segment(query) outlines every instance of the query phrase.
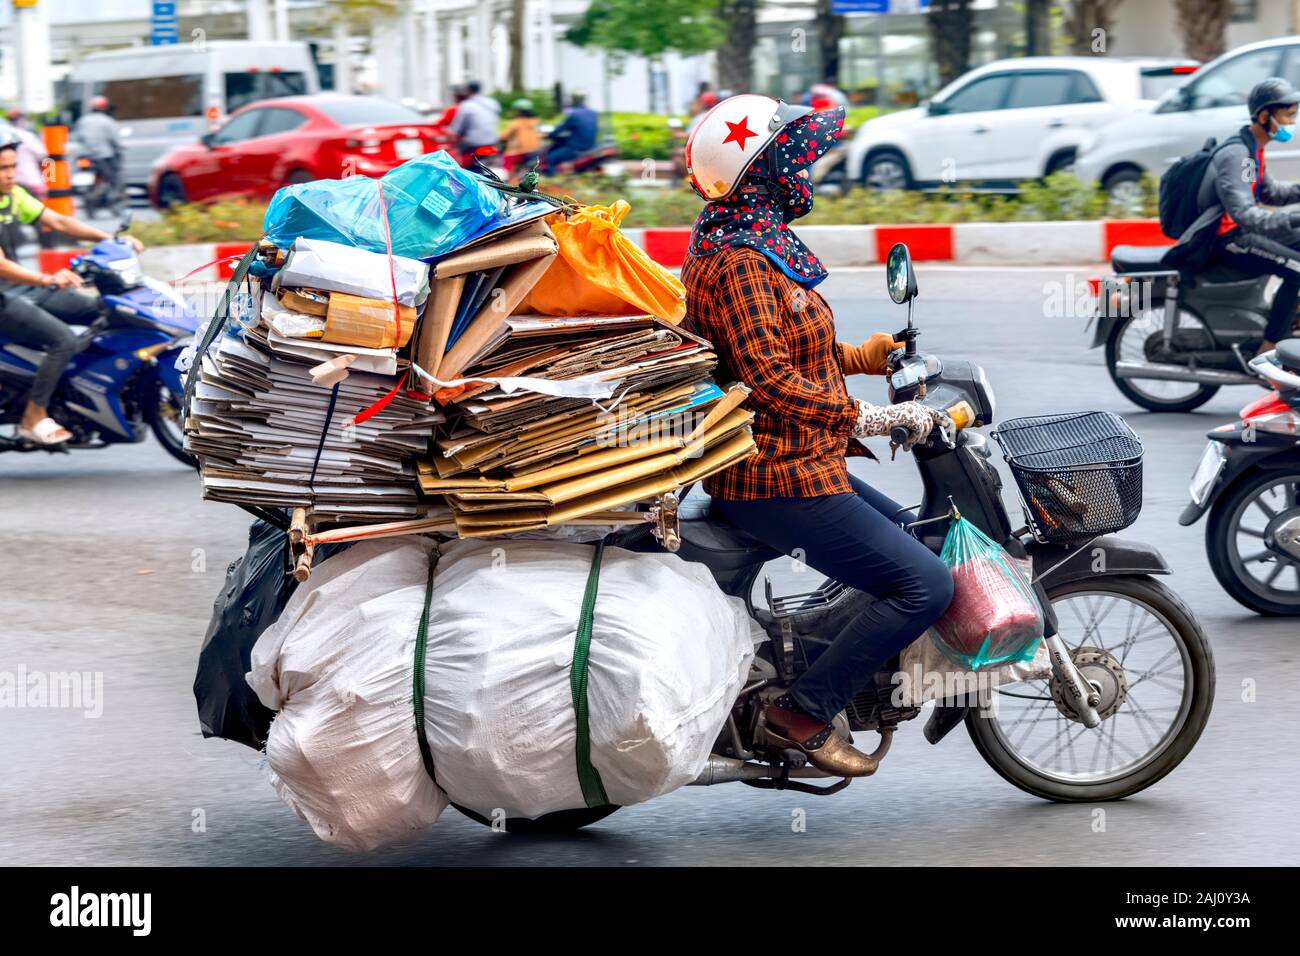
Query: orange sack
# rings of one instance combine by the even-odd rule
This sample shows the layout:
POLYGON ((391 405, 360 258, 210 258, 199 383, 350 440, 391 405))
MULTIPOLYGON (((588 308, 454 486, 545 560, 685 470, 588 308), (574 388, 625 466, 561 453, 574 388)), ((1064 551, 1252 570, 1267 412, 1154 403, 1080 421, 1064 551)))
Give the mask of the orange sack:
POLYGON ((621 233, 619 226, 631 208, 625 200, 617 200, 610 206, 585 206, 567 217, 560 212, 547 219, 558 244, 558 254, 516 312, 560 316, 651 314, 677 324, 685 316, 685 294, 682 282, 621 233))

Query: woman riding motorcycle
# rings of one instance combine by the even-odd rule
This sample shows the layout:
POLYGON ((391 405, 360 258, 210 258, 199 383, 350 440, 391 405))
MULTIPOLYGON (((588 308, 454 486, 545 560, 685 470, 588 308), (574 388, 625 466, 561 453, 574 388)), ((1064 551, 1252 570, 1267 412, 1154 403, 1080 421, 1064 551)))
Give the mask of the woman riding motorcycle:
POLYGON ((885 374, 887 354, 900 344, 881 332, 859 346, 836 342, 832 310, 813 287, 828 274, 818 259, 786 225, 811 211, 813 198, 807 170, 843 134, 844 107, 821 112, 748 93, 729 98, 711 109, 688 140, 686 155, 692 186, 708 202, 695 224, 682 276, 690 315, 698 331, 714 343, 724 368, 751 388, 756 454, 703 482, 721 516, 754 537, 838 581, 873 594, 879 599, 854 619, 766 711, 767 735, 779 744, 801 750, 817 768, 842 776, 867 776, 876 770, 875 762, 833 733, 831 722, 884 662, 919 637, 946 609, 952 597, 951 575, 940 559, 899 526, 915 517, 847 470, 846 454, 872 455, 857 439, 888 434, 896 424, 908 428, 911 445, 928 437, 936 426, 951 434, 949 416, 915 402, 876 407, 849 396, 845 374, 885 374))

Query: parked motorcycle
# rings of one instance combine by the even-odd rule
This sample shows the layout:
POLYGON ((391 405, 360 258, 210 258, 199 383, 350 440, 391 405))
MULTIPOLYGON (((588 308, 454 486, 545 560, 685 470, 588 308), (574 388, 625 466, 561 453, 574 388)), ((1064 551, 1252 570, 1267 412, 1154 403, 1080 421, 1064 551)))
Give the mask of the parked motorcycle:
POLYGON ((1169 247, 1116 246, 1110 258, 1115 274, 1101 280, 1092 348, 1104 346, 1107 368, 1120 393, 1144 409, 1161 412, 1193 411, 1210 400, 1223 385, 1258 384, 1247 365, 1263 339, 1271 301, 1267 291, 1269 276, 1253 277, 1219 264, 1189 275, 1162 262, 1169 247))
POLYGON ((1224 589, 1243 606, 1264 615, 1300 615, 1300 338, 1282 340, 1274 351, 1254 358, 1248 365, 1276 390, 1240 410, 1240 421, 1209 431, 1207 445, 1191 481, 1190 502, 1179 519, 1183 527, 1195 524, 1207 511, 1206 548, 1211 568, 1224 589))
MULTIPOLYGON (((198 326, 193 308, 169 285, 144 275, 132 247, 120 238, 101 241, 85 254, 71 260, 70 267, 100 292, 100 312, 82 333, 83 349, 72 358, 49 405, 50 414, 74 435, 70 441, 56 446, 41 445, 11 434, 0 434, 0 451, 48 451, 55 452, 143 441, 150 429, 171 456, 190 466, 195 462, 182 448, 181 410, 184 387, 174 362, 198 326)), ((0 333, 0 426, 17 425, 23 413, 32 380, 43 355, 39 350, 13 342, 0 333)))
MULTIPOLYGON (((1174 769, 1189 754, 1208 720, 1216 681, 1211 649, 1197 620, 1183 602, 1155 577, 1171 571, 1155 548, 1110 534, 1135 520, 1140 509, 1141 460, 1112 466, 1097 454, 1105 445, 1085 432, 1103 413, 1021 419, 993 433, 1006 452, 1016 431, 1018 452, 1007 456, 1025 502, 1026 524, 1015 529, 1002 501, 1000 480, 987 439, 972 429, 994 423, 995 397, 982 367, 919 352, 910 308, 918 290, 907 247, 898 243, 888 255, 887 280, 892 300, 910 307, 905 347, 889 357, 891 402, 915 399, 948 410, 961 428, 953 445, 937 433, 912 449, 924 489, 916 520, 905 527, 932 550, 939 552, 955 509, 1015 557, 1032 561, 1034 587, 1047 623, 1045 641, 1049 661, 1034 679, 998 685, 991 696, 942 698, 924 729, 927 740, 935 744, 962 721, 981 756, 1001 776, 1024 791, 1052 801, 1087 802, 1118 799, 1146 789, 1174 769)), ((765 705, 801 674, 822 647, 875 598, 827 578, 810 592, 776 597, 766 581, 766 607, 755 607, 751 592, 765 562, 784 556, 726 522, 710 508, 708 498, 690 493, 679 509, 672 495, 656 506, 658 524, 616 534, 611 542, 630 549, 664 547, 708 567, 724 592, 739 597, 766 636, 697 786, 740 781, 754 787, 828 796, 851 782, 812 783, 829 775, 811 766, 801 752, 774 744, 765 734, 765 705)), ((878 732, 877 758, 885 756, 897 726, 921 713, 897 697, 899 657, 887 662, 835 721, 836 731, 849 740, 852 732, 878 732)), ((601 806, 506 822, 513 832, 551 832, 575 829, 600 819, 619 808, 601 806)))

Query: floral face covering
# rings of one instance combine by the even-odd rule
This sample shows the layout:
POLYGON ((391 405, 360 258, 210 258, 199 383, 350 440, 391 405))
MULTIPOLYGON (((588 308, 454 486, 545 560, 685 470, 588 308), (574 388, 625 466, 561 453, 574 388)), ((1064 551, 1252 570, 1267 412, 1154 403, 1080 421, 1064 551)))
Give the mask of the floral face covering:
POLYGON ((691 255, 704 256, 732 246, 750 246, 770 258, 788 277, 810 289, 828 275, 824 265, 788 227, 788 223, 807 214, 813 207, 812 183, 797 174, 813 165, 843 134, 845 108, 837 107, 828 111, 811 113, 785 126, 745 173, 736 191, 725 199, 708 203, 696 221, 688 250, 691 255))

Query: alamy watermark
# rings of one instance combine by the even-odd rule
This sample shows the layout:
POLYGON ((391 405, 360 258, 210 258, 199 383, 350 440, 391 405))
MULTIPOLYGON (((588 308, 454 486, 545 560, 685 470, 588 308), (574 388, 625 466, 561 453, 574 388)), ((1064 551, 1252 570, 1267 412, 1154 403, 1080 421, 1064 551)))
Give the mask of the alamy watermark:
POLYGON ((103 672, 56 671, 48 672, 27 669, 25 665, 20 665, 15 671, 0 670, 0 709, 18 708, 67 709, 82 710, 84 718, 99 718, 103 712, 103 672))

